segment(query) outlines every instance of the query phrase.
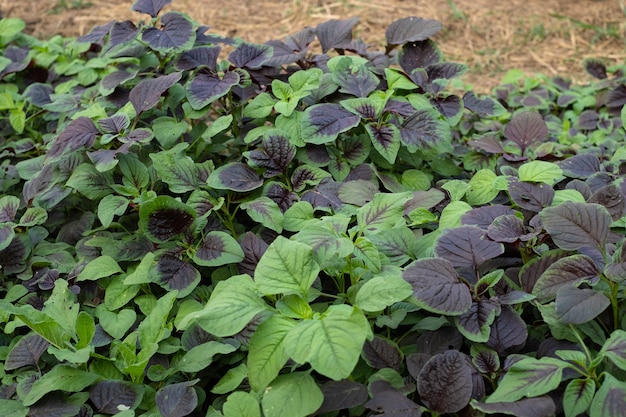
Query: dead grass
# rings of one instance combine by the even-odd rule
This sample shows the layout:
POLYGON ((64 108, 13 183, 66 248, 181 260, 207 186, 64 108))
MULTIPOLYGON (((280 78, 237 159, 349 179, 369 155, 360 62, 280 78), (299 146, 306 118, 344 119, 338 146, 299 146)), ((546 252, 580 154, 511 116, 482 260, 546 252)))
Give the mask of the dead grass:
MULTIPOLYGON (((530 74, 561 75, 582 83, 588 80, 580 64, 583 58, 594 57, 605 59, 608 64, 623 63, 626 57, 625 31, 626 27, 624 11, 620 8, 621 0, 453 0, 268 0, 228 2, 213 0, 176 0, 166 9, 185 12, 198 22, 211 26, 211 30, 222 35, 235 36, 254 42, 263 42, 271 39, 282 38, 307 26, 314 26, 328 19, 343 19, 354 16, 361 17, 355 34, 377 47, 383 47, 385 27, 395 19, 411 15, 440 20, 444 25, 444 30, 435 37, 448 60, 466 63, 471 69, 464 77, 464 81, 473 85, 476 90, 485 92, 497 85, 506 71, 516 68, 530 74)), ((114 20, 145 20, 145 16, 129 11, 133 0, 63 0, 66 7, 58 7, 61 0, 33 0, 17 2, 13 0, 0 0, 0 9, 4 15, 20 17, 27 22, 29 31, 40 38, 58 34, 74 36, 86 33, 95 25, 114 20)))

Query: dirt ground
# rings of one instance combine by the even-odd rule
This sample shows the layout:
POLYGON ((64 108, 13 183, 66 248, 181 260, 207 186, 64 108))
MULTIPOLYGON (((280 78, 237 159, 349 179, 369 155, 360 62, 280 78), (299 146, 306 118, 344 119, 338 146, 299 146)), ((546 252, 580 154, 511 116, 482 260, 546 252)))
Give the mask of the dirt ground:
MULTIPOLYGON (((272 39, 280 39, 307 26, 312 26, 329 19, 344 19, 354 16, 360 17, 355 33, 367 42, 382 48, 386 25, 401 17, 416 16, 442 21, 445 29, 434 37, 448 60, 467 64, 471 69, 462 79, 479 91, 486 92, 498 84, 508 70, 518 68, 530 75, 538 73, 564 76, 580 83, 589 80, 580 66, 582 59, 588 57, 602 58, 608 65, 626 63, 626 8, 623 0, 318 0, 245 0, 225 2, 221 0, 175 0, 165 9, 185 12, 198 22, 210 26, 212 31, 221 35, 236 36, 252 42, 262 42, 272 39)), ((27 30, 38 37, 48 37, 57 34, 74 36, 86 33, 95 25, 114 20, 145 20, 147 16, 129 10, 134 0, 0 0, 0 10, 5 17, 20 17, 28 23, 27 30)))

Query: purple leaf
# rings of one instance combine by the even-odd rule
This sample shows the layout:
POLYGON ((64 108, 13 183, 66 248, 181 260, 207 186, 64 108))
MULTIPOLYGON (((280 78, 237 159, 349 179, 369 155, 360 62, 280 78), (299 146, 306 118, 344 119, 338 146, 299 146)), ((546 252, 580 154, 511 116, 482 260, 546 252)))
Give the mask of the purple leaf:
POLYGON ((187 85, 187 97, 192 107, 197 110, 201 109, 221 97, 227 94, 231 89, 239 83, 240 77, 238 73, 234 72, 226 72, 221 80, 217 75, 201 72, 196 75, 187 85))
POLYGON ((494 373, 500 370, 500 360, 497 352, 493 350, 482 345, 475 344, 477 345, 472 345, 471 351, 472 357, 472 362, 474 365, 480 372, 485 374, 494 373))
POLYGON ((324 396, 324 400, 320 408, 317 410, 316 414, 324 413, 356 407, 365 403, 368 399, 367 387, 360 383, 349 380, 343 380, 341 381, 330 381, 325 383, 321 386, 321 390, 324 396))
POLYGON ((368 134, 374 147, 389 163, 393 164, 396 160, 397 154, 400 148, 400 138, 398 130, 394 125, 385 123, 381 124, 375 123, 377 124, 368 124, 365 126, 368 134))
POLYGON ((441 142, 445 143, 451 141, 451 132, 449 124, 444 119, 443 121, 438 111, 433 108, 425 108, 417 111, 403 122, 400 128, 400 135, 402 143, 407 146, 409 152, 414 152, 420 149, 434 147, 441 142))
POLYGON ((446 260, 433 258, 415 261, 404 269, 403 278, 412 285, 414 294, 422 308, 432 312, 450 315, 458 315, 468 310, 472 302, 470 290, 465 284, 461 282, 457 273, 452 264, 446 260))
POLYGON ((516 114, 506 126, 504 130, 504 136, 518 145, 523 153, 531 145, 537 142, 544 141, 548 136, 548 129, 546 124, 542 117, 539 113, 532 111, 525 111, 516 114))
POLYGON ((398 58, 400 66, 406 73, 411 74, 415 68, 425 68, 431 65, 441 62, 443 59, 443 55, 436 43, 429 39, 427 40, 411 42, 404 44, 398 58))
POLYGON ((554 299, 560 289, 565 286, 575 286, 584 281, 592 281, 598 279, 599 270, 591 258, 585 255, 578 254, 559 259, 548 267, 539 278, 532 289, 532 293, 537 296, 537 300, 542 303, 550 301, 554 299))
POLYGON ((149 27, 145 29, 142 34, 142 40, 150 45, 154 49, 166 51, 172 49, 181 49, 192 44, 195 38, 195 34, 192 23, 180 14, 175 12, 169 12, 161 17, 160 21, 162 28, 149 27))
POLYGON ((254 277, 254 272, 259 261, 267 249, 269 245, 254 233, 247 231, 240 240, 240 244, 244 254, 244 259, 236 265, 239 273, 246 273, 252 277, 254 277))
POLYGON ((597 204, 579 203, 569 202, 569 201, 554 207, 549 207, 542 210, 540 215, 544 228, 550 235, 555 244, 561 248, 567 250, 575 250, 586 247, 604 248, 609 234, 609 229, 612 222, 611 216, 603 206, 597 204))
POLYGON ((29 407, 28 416, 31 417, 57 417, 76 416, 79 412, 81 408, 80 404, 76 404, 76 400, 70 401, 65 395, 58 393, 54 394, 48 394, 34 404, 29 407))
POLYGON ((98 123, 101 129, 106 133, 113 134, 117 134, 126 129, 130 126, 130 121, 129 117, 125 114, 116 114, 116 115, 98 120, 98 123))
POLYGON ((323 170, 306 165, 299 165, 294 171, 291 177, 291 182, 293 186, 294 191, 300 192, 304 190, 307 185, 314 186, 320 183, 322 179, 328 177, 330 174, 323 170))
POLYGON ((509 207, 499 204, 495 205, 478 207, 466 212, 461 218, 461 223, 464 225, 475 225, 482 229, 487 230, 487 229, 497 217, 507 215, 514 215, 515 211, 509 207))
POLYGON ((592 76, 600 80, 607 79, 607 73, 605 64, 599 59, 595 58, 587 58, 583 60, 583 66, 586 72, 592 76))
POLYGON ((448 80, 462 75, 467 72, 468 68, 465 64, 446 62, 439 62, 430 65, 425 68, 428 76, 429 81, 440 79, 448 80))
POLYGON ((200 273, 191 264, 180 259, 176 256, 168 253, 166 253, 159 257, 157 264, 156 269, 159 274, 159 283, 169 290, 177 290, 181 292, 189 289, 189 287, 194 287, 200 282, 200 273))
POLYGON ((424 354, 433 355, 445 352, 451 349, 459 349, 463 346, 464 340, 463 336, 456 327, 449 326, 445 326, 436 330, 423 332, 418 338, 416 344, 419 352, 424 354))
POLYGON ((108 49, 111 49, 119 45, 134 39, 139 32, 139 30, 134 23, 129 20, 119 22, 115 22, 111 28, 109 36, 109 44, 108 49))
POLYGON ((515 215, 504 215, 496 218, 488 228, 487 231, 487 236, 491 239, 497 242, 512 243, 516 242, 518 240, 527 240, 523 221, 515 215))
POLYGON ((132 6, 131 10, 136 11, 142 13, 149 14, 154 19, 164 7, 170 4, 172 0, 137 0, 132 6))
POLYGON ((3 57, 12 61, 11 63, 10 63, 0 71, 0 79, 4 78, 6 75, 19 72, 26 68, 30 62, 27 58, 29 52, 27 48, 23 48, 10 45, 5 50, 3 53, 3 57))
POLYGON ((156 392, 155 399, 158 411, 165 417, 184 417, 192 413, 198 403, 198 398, 196 392, 192 387, 198 380, 183 382, 167 385, 156 392))
POLYGON ((573 178, 583 179, 583 180, 600 171, 600 163, 598 157, 592 154, 579 154, 558 162, 559 167, 562 169, 564 175, 573 178))
POLYGON ((116 88, 126 81, 132 79, 137 75, 137 71, 129 72, 124 70, 120 70, 111 73, 102 78, 100 84, 101 88, 101 92, 106 96, 112 94, 116 88))
POLYGON ((8 371, 20 368, 26 366, 37 366, 40 358, 50 345, 44 338, 37 334, 33 333, 29 333, 18 341, 9 352, 4 363, 4 369, 8 371))
POLYGON ((455 95, 449 95, 445 97, 438 96, 430 100, 431 104, 447 119, 451 119, 453 120, 457 117, 461 117, 461 112, 463 111, 463 107, 461 102, 461 98, 455 95))
POLYGON ((263 139, 262 148, 251 151, 247 153, 247 157, 254 166, 265 168, 264 177, 269 178, 286 173, 288 167, 295 155, 296 149, 283 134, 269 134, 263 139))
POLYGON ((36 106, 41 107, 44 105, 51 103, 50 95, 54 93, 52 86, 48 84, 37 83, 33 83, 27 87, 24 91, 23 96, 27 101, 36 106))
POLYGON ((512 200, 521 208, 535 212, 539 212, 545 207, 551 205, 554 198, 555 192, 553 188, 544 183, 532 183, 511 179, 508 186, 508 190, 512 200))
POLYGON ((362 98, 367 97, 370 93, 376 89, 380 82, 377 76, 368 70, 366 66, 360 66, 355 69, 350 67, 342 68, 338 68, 333 71, 332 76, 333 81, 340 87, 340 92, 362 98))
POLYGON ((463 103, 466 108, 471 111, 481 116, 497 116, 506 111, 503 106, 493 98, 488 96, 482 98, 478 98, 473 91, 469 91, 464 94, 463 99, 463 103))
POLYGON ((293 192, 288 188, 284 185, 280 183, 274 182, 269 185, 266 189, 266 196, 275 202, 283 213, 293 205, 299 199, 297 194, 293 192))
POLYGON ((322 181, 312 190, 307 191, 301 196, 301 200, 309 202, 315 209, 328 210, 330 209, 335 210, 339 210, 344 204, 338 196, 338 191, 341 185, 341 183, 326 179, 322 181))
POLYGON ((61 156, 66 151, 73 151, 82 147, 89 148, 94 144, 96 137, 99 133, 93 121, 86 117, 82 116, 70 122, 53 142, 47 154, 47 158, 56 158, 61 156))
POLYGON ((222 47, 216 46, 199 46, 186 51, 179 55, 175 64, 178 69, 182 71, 185 70, 191 70, 200 67, 206 67, 212 70, 215 70, 218 57, 222 47))
POLYGON ((249 43, 242 43, 229 54, 228 59, 237 67, 244 68, 257 69, 261 67, 264 63, 267 60, 272 56, 273 48, 267 45, 261 45, 249 43))
POLYGON ((587 200, 588 203, 596 203, 605 207, 611 216, 612 220, 616 221, 623 216, 626 208, 626 203, 621 189, 614 184, 610 184, 603 187, 594 192, 587 200))
POLYGON ((238 192, 246 192, 251 191, 263 185, 263 182, 260 178, 257 172, 245 164, 240 162, 232 162, 218 168, 211 173, 206 183, 211 187, 219 189, 225 189, 238 192))
POLYGON ((580 289, 572 285, 565 285, 557 291, 555 303, 555 308, 558 320, 564 324, 583 324, 593 319, 603 312, 610 304, 610 301, 604 293, 590 289, 580 289))
POLYGON ((447 260, 456 267, 471 267, 476 268, 484 262, 489 259, 495 258, 504 253, 504 247, 501 243, 495 242, 487 238, 484 231, 474 226, 463 226, 458 228, 448 229, 443 232, 437 241, 435 252, 438 256, 447 260))
POLYGON ((147 79, 142 81, 138 84, 130 91, 129 98, 130 101, 137 113, 141 113, 154 107, 159 102, 160 96, 181 79, 182 72, 176 72, 171 74, 152 79, 147 79))
POLYGON ((318 144, 323 144, 335 140, 338 134, 346 131, 358 125, 360 121, 360 117, 353 114, 339 105, 332 103, 321 103, 309 107, 304 111, 303 126, 303 136, 307 139, 307 143, 318 144))
POLYGON ((163 195, 155 198, 141 205, 139 210, 140 224, 142 228, 150 240, 157 243, 161 243, 187 230, 193 221, 196 214, 194 210, 190 207, 169 196, 163 195))
POLYGON ((450 350, 433 356, 422 368, 417 381, 417 389, 421 399, 430 410, 440 413, 455 413, 464 408, 469 402, 472 392, 472 386, 471 369, 464 355, 457 350, 450 350))
POLYGON ((501 307, 502 309, 500 314, 491 326, 489 339, 487 345, 497 351, 500 355, 504 355, 509 350, 522 345, 526 341, 528 334, 526 324, 520 316, 509 306, 506 305, 501 307))
POLYGON ((472 302, 470 309, 455 318, 455 322, 459 330, 465 337, 474 342, 483 343, 489 339, 490 327, 494 320, 496 315, 500 314, 500 306, 497 302, 487 299, 472 302))
POLYGON ((352 41, 352 28, 355 26, 359 19, 357 16, 346 20, 329 20, 318 25, 315 29, 315 33, 321 45, 323 54, 327 52, 331 49, 344 49, 349 48, 352 41))
POLYGON ((438 21, 413 16, 396 20, 389 25, 386 30, 385 35, 388 44, 393 45, 398 45, 410 42, 423 41, 429 38, 441 30, 444 26, 438 21))
POLYGON ((381 413, 376 415, 387 416, 416 417, 421 417, 423 410, 418 404, 412 401, 399 391, 394 388, 389 382, 382 380, 375 380, 370 385, 372 399, 363 405, 368 409, 381 413))
POLYGON ((362 355, 368 365, 375 369, 391 368, 399 371, 403 360, 403 356, 397 345, 389 340, 383 338, 379 336, 375 336, 371 341, 366 341, 363 347, 362 355))
POLYGON ((121 381, 106 380, 99 382, 92 386, 89 392, 89 398, 94 405, 98 412, 108 414, 116 414, 123 409, 134 409, 141 397, 134 387, 128 383, 121 381))

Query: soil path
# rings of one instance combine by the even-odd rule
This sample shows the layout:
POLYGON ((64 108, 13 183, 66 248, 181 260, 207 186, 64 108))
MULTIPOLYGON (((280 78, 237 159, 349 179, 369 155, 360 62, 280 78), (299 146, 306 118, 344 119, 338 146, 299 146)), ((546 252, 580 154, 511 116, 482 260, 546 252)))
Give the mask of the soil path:
MULTIPOLYGON (((588 79, 581 66, 582 58, 593 57, 604 59, 608 65, 624 63, 626 58, 625 32, 626 28, 626 13, 623 0, 385 0, 249 0, 226 2, 215 0, 176 0, 166 9, 185 12, 198 22, 210 26, 212 31, 222 35, 237 36, 249 41, 261 43, 271 39, 280 39, 307 26, 312 26, 329 19, 344 19, 354 16, 361 17, 355 34, 371 44, 382 47, 385 29, 390 22, 401 17, 414 16, 440 20, 445 27, 435 38, 448 60, 467 64, 471 69, 462 79, 479 91, 485 92, 497 85, 508 70, 518 68, 530 75, 538 73, 563 76, 582 83, 588 79)), ((4 16, 20 17, 27 22, 29 32, 39 37, 47 37, 57 34, 76 36, 86 33, 95 25, 114 20, 142 20, 145 16, 131 11, 132 0, 30 0, 26 1, 0 0, 0 9, 4 16)))

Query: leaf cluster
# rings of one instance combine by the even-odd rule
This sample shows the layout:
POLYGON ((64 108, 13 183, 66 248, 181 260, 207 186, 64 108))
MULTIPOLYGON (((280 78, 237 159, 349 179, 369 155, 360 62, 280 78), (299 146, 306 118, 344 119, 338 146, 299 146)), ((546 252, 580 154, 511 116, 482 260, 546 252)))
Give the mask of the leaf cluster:
POLYGON ((432 38, 442 24, 417 17, 400 18, 387 28, 385 51, 377 51, 351 34, 358 19, 332 20, 264 45, 218 35, 179 12, 161 13, 170 0, 136 0, 132 9, 146 15, 146 22, 110 22, 75 40, 57 37, 42 41, 22 33, 24 23, 16 19, 0 19, 0 116, 8 122, 0 125, 0 330, 0 414, 10 416, 235 417, 483 415, 619 417, 626 407, 626 348, 624 282, 626 278, 625 73, 591 58, 582 64, 599 81, 580 87, 559 78, 507 76, 492 96, 481 97, 456 82, 467 66, 446 61, 432 38))

